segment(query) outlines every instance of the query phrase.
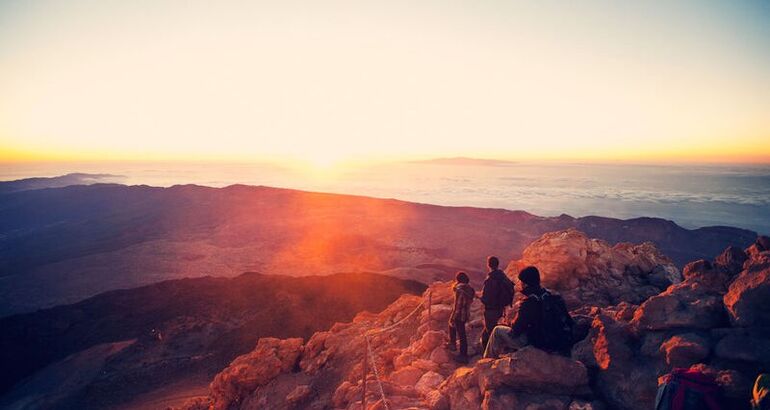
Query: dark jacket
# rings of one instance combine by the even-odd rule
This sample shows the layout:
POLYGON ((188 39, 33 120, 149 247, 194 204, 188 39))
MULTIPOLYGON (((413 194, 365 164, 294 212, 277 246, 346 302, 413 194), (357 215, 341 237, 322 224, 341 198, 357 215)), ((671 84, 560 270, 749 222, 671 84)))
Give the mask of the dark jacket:
POLYGON ((474 289, 468 284, 458 282, 453 286, 454 296, 454 300, 453 309, 450 316, 450 322, 458 321, 463 322, 467 322, 470 315, 470 307, 475 295, 474 289))
POLYGON ((486 310, 503 310, 505 306, 500 303, 503 290, 502 288, 503 284, 502 279, 507 277, 505 273, 499 269, 489 272, 483 286, 481 300, 484 305, 486 310))
POLYGON ((512 332, 512 336, 526 335, 527 339, 527 343, 537 347, 541 346, 543 341, 542 308, 539 299, 546 290, 541 287, 531 287, 527 286, 521 291, 526 296, 516 303, 516 313, 514 318, 511 323, 512 332))

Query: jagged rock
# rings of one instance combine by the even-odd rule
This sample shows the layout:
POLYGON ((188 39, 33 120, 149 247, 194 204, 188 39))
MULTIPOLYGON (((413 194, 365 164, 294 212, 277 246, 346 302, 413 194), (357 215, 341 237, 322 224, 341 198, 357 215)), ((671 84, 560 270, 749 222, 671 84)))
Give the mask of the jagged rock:
POLYGON ((770 238, 766 236, 759 236, 752 245, 747 248, 746 251, 747 255, 751 258, 756 258, 760 256, 764 252, 770 250, 770 238))
POLYGON ((428 331, 423 334, 421 339, 412 346, 412 351, 415 356, 428 356, 433 353, 433 351, 444 343, 446 337, 446 333, 442 331, 428 331))
POLYGON ((684 282, 671 286, 665 291, 648 299, 636 310, 631 323, 638 330, 659 330, 681 328, 707 329, 723 325, 727 321, 720 291, 724 289, 724 281, 719 273, 708 264, 699 261, 686 265, 687 278, 684 282))
POLYGON ((628 326, 618 322, 614 318, 601 314, 594 318, 588 337, 573 346, 572 357, 588 366, 595 367, 606 370, 615 362, 630 360, 633 354, 628 345, 628 340, 630 336, 628 326))
POLYGON ((393 382, 403 385, 414 385, 418 382, 425 372, 424 370, 415 367, 409 366, 400 369, 391 374, 390 379, 393 382))
POLYGON ((612 316, 601 314, 594 319, 591 331, 588 337, 573 347, 572 357, 597 370, 594 384, 595 392, 604 398, 606 402, 615 408, 626 409, 647 409, 653 401, 656 393, 656 370, 650 366, 647 360, 637 360, 631 347, 631 340, 632 336, 628 324, 616 321, 612 316))
POLYGON ((660 351, 665 354, 666 363, 671 367, 688 367, 693 364, 698 363, 709 355, 709 344, 708 340, 693 333, 687 333, 673 336, 660 345, 660 351))
POLYGON ((770 255, 761 254, 746 263, 746 267, 730 285, 728 290, 723 299, 732 324, 736 326, 746 327, 755 325, 760 326, 767 326, 770 322, 770 255))
POLYGON ((426 371, 433 372, 438 372, 440 368, 439 364, 431 360, 425 359, 417 359, 411 363, 412 366, 426 371))
POLYGON ((429 360, 439 365, 439 366, 450 362, 452 359, 448 353, 443 347, 440 346, 435 348, 429 357, 429 360))
POLYGON ((505 389, 499 389, 485 392, 481 407, 482 410, 498 410, 519 409, 542 410, 562 410, 566 409, 570 402, 570 398, 566 396, 562 396, 542 394, 530 394, 512 391, 505 389))
POLYGON ((639 353, 645 356, 657 358, 662 356, 660 347, 666 339, 667 332, 655 331, 650 331, 644 333, 641 337, 642 342, 639 349, 639 353))
MULTIPOLYGON (((763 366, 770 365, 770 328, 766 328, 764 296, 770 251, 749 252, 740 274, 730 273, 740 264, 741 252, 729 248, 712 263, 702 260, 687 265, 683 272, 685 279, 637 305, 620 297, 620 303, 595 306, 586 304, 573 310, 579 342, 572 349, 572 358, 551 355, 529 346, 496 360, 484 359, 460 368, 442 346, 447 337, 446 320, 452 301, 450 283, 435 283, 429 288, 432 293, 431 318, 424 309, 390 331, 372 334, 369 339, 375 363, 369 362, 366 396, 368 410, 384 408, 373 369, 377 369, 390 408, 427 408, 435 410, 514 408, 600 409, 604 406, 625 410, 649 409, 654 401, 658 377, 676 367, 696 363, 714 373, 733 401, 745 400, 752 376, 763 366), (726 304, 733 320, 740 327, 730 327, 726 304)), ((421 297, 402 297, 379 314, 361 313, 350 323, 334 325, 329 331, 315 333, 303 347, 301 341, 294 349, 301 352, 299 366, 277 366, 275 357, 284 357, 268 342, 251 354, 260 358, 261 377, 235 378, 235 363, 213 382, 211 398, 192 408, 199 409, 210 403, 216 408, 269 408, 290 405, 307 408, 359 409, 362 392, 363 353, 366 349, 365 332, 397 323, 427 299, 427 292, 421 297)), ((633 285, 654 287, 651 275, 664 275, 657 261, 645 260, 652 251, 646 246, 622 245, 613 250, 641 260, 637 268, 606 274, 606 280, 622 288, 633 285)), ((610 300, 609 293, 602 293, 590 271, 577 282, 589 290, 575 294, 580 297, 610 300)), ((615 262, 595 264, 606 256, 585 254, 587 265, 613 267, 615 262)), ((476 301, 471 308, 472 323, 480 323, 481 305, 476 301)), ((479 326, 468 326, 471 343, 478 336, 479 326)))
POLYGON ((741 361, 767 365, 770 364, 770 335, 767 331, 760 333, 752 332, 748 332, 744 329, 729 329, 728 334, 721 338, 714 348, 714 353, 718 358, 730 361, 741 361))
POLYGON ((447 407, 453 410, 474 410, 479 408, 481 404, 482 398, 478 384, 478 375, 474 368, 466 367, 455 369, 455 372, 441 385, 439 389, 441 393, 446 399, 447 407))
POLYGON ((569 306, 575 307, 586 304, 591 304, 600 306, 613 305, 623 301, 637 304, 658 293, 669 285, 680 282, 682 277, 674 264, 650 243, 635 245, 624 243, 618 244, 613 247, 603 241, 589 238, 583 233, 573 229, 545 234, 525 249, 520 260, 511 262, 506 270, 510 276, 515 276, 524 266, 535 265, 540 269, 544 286, 560 291, 569 306))
POLYGON ((587 401, 577 399, 579 400, 574 400, 569 404, 568 410, 603 410, 607 407, 602 402, 598 401, 587 401))
POLYGON ((514 352, 509 356, 504 356, 497 360, 483 359, 476 364, 479 380, 479 385, 482 390, 495 389, 502 386, 518 391, 533 392, 540 392, 552 394, 575 394, 586 393, 588 389, 588 379, 586 367, 580 362, 559 355, 551 354, 531 346, 527 346, 514 352))
POLYGON ((415 389, 422 394, 426 395, 430 392, 437 389, 440 384, 445 380, 443 376, 437 373, 432 371, 428 371, 423 375, 415 385, 415 389))
POLYGON ((226 409, 231 403, 240 401, 248 394, 252 392, 258 387, 266 384, 282 372, 288 371, 295 366, 302 351, 303 340, 299 338, 287 339, 261 338, 254 351, 236 358, 227 368, 216 376, 210 387, 213 395, 216 399, 213 404, 214 409, 226 409))
POLYGON ((743 266, 748 257, 745 251, 735 246, 728 246, 715 260, 715 265, 721 270, 727 273, 731 276, 738 274, 743 268, 743 266))
POLYGON ((295 405, 302 402, 306 400, 311 396, 312 392, 310 386, 306 385, 298 385, 292 392, 287 395, 286 399, 287 403, 295 405))

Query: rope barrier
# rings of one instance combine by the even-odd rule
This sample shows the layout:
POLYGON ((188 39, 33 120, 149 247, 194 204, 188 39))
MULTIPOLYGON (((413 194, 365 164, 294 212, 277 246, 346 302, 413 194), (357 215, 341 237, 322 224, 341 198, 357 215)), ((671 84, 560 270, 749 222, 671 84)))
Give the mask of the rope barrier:
POLYGON ((374 359, 374 355, 370 345, 368 336, 364 335, 366 341, 369 361, 371 362, 374 375, 378 385, 381 398, 385 410, 389 410, 388 402, 387 402, 381 380, 380 379, 378 370, 374 359))
MULTIPOLYGON (((371 367, 377 383, 382 402, 385 410, 390 410, 388 404, 376 364, 373 351, 368 337, 383 333, 394 329, 415 315, 425 303, 424 298, 411 312, 398 321, 384 328, 378 329, 370 329, 364 333, 364 337, 366 344, 366 350, 364 357, 362 387, 362 410, 366 410, 367 364, 367 362, 371 362, 371 367)), ((428 294, 428 314, 430 322, 431 311, 432 293, 429 289, 428 294)))

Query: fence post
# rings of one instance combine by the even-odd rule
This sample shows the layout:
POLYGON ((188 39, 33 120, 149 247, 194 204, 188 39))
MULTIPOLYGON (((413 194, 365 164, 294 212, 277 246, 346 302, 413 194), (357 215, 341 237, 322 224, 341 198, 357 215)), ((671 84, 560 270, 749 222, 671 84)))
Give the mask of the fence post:
POLYGON ((362 404, 362 410, 366 410, 366 396, 367 384, 368 362, 368 350, 366 346, 364 348, 364 360, 363 364, 362 385, 362 396, 361 400, 362 404))
POLYGON ((429 328, 431 327, 432 315, 432 290, 429 290, 428 293, 428 318, 429 328))

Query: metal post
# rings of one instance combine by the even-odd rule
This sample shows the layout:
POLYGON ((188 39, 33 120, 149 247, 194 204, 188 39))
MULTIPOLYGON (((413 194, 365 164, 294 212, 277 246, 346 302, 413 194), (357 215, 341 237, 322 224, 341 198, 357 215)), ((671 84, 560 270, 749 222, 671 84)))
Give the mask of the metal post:
POLYGON ((366 392, 367 384, 368 362, 368 351, 366 346, 364 346, 364 359, 363 363, 362 386, 362 396, 361 400, 362 404, 362 410, 366 410, 366 392))

